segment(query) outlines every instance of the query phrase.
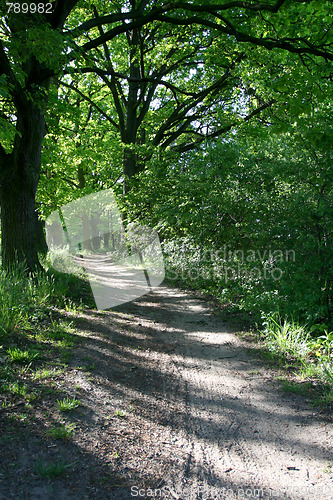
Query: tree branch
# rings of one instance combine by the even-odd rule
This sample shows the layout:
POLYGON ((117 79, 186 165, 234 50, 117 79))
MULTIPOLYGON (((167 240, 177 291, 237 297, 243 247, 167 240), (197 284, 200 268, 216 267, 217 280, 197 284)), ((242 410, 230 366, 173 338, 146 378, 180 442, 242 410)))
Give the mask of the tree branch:
POLYGON ((221 89, 230 75, 230 71, 234 66, 234 62, 229 69, 224 73, 224 75, 211 85, 202 91, 198 93, 190 100, 185 101, 182 105, 175 110, 157 132, 153 141, 155 145, 159 144, 163 138, 165 131, 167 130, 177 122, 178 122, 186 117, 187 113, 200 103, 210 94, 217 90, 221 89))
MULTIPOLYGON (((50 23, 53 29, 59 29, 63 28, 64 23, 70 13, 75 7, 79 0, 55 0, 55 7, 53 12, 50 16, 50 23)), ((48 16, 45 16, 47 21, 48 16)))
MULTIPOLYGON (((134 27, 138 27, 156 19, 161 14, 169 11, 181 9, 192 12, 213 14, 217 12, 237 8, 241 8, 252 11, 267 11, 275 13, 279 10, 286 0, 277 0, 275 4, 263 3, 251 3, 243 1, 233 1, 225 4, 197 5, 184 2, 168 2, 160 7, 152 10, 149 14, 143 15, 144 9, 148 3, 147 1, 141 1, 139 8, 127 12, 98 17, 85 22, 70 32, 74 37, 78 36, 82 33, 96 27, 122 21, 123 22, 129 20, 138 19, 140 24, 134 27)), ((129 29, 134 28, 129 23, 127 25, 129 29)))
MULTIPOLYGON (((106 41, 103 45, 104 51, 107 61, 108 66, 110 67, 111 73, 111 82, 104 80, 107 84, 110 89, 111 90, 119 120, 119 129, 122 135, 124 134, 125 124, 125 115, 123 109, 121 105, 121 99, 125 102, 125 97, 120 86, 115 84, 114 77, 115 73, 113 67, 109 50, 106 41)), ((104 35, 103 27, 99 25, 99 31, 100 35, 104 35)), ((96 8, 94 5, 94 12, 96 17, 99 15, 96 8)))
POLYGON ((65 83, 64 81, 59 80, 59 84, 60 84, 76 92, 85 100, 99 112, 103 116, 119 131, 119 126, 107 113, 103 111, 103 109, 98 106, 91 98, 87 96, 74 86, 75 85, 65 83))
POLYGON ((234 1, 223 4, 217 4, 199 5, 191 4, 184 2, 176 2, 173 4, 173 8, 182 9, 193 12, 198 12, 215 13, 215 12, 228 10, 236 8, 240 8, 248 10, 257 12, 262 11, 267 11, 271 12, 276 13, 287 0, 277 0, 275 4, 263 3, 255 2, 257 3, 252 3, 239 0, 241 1, 234 1))
POLYGON ((14 102, 17 107, 21 107, 25 105, 27 99, 21 86, 19 82, 15 76, 5 51, 1 39, 0 42, 0 75, 5 74, 8 78, 8 80, 12 87, 11 94, 11 98, 12 96, 14 102))
MULTIPOLYGON (((296 47, 284 39, 274 39, 270 37, 266 38, 258 38, 238 30, 230 23, 226 26, 222 26, 205 18, 193 16, 186 19, 182 18, 173 17, 165 15, 158 15, 157 20, 180 26, 188 26, 194 24, 201 26, 206 26, 228 35, 235 37, 238 42, 251 43, 255 45, 264 47, 269 50, 276 48, 279 48, 295 54, 312 54, 327 60, 333 60, 333 53, 318 48, 313 45, 310 47, 308 42, 306 47, 296 47)), ((302 41, 301 37, 300 39, 295 39, 295 41, 302 41)))
MULTIPOLYGON (((239 121, 235 121, 235 122, 220 128, 212 133, 204 135, 195 141, 191 143, 185 143, 174 146, 172 149, 179 152, 186 152, 194 149, 204 141, 210 139, 219 137, 230 130, 237 125, 239 125, 239 121)), ((246 122, 255 116, 259 114, 265 109, 273 105, 277 101, 271 100, 266 103, 262 105, 243 118, 242 120, 246 122)))

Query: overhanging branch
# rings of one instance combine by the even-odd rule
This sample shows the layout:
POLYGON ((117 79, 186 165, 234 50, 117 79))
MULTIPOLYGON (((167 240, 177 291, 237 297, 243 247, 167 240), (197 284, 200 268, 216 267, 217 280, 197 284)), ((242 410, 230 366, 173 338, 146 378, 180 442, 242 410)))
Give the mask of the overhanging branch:
POLYGON ((93 28, 105 25, 128 21, 135 19, 139 20, 141 27, 148 22, 155 20, 161 14, 171 11, 180 9, 191 12, 212 14, 236 8, 240 8, 256 12, 265 11, 276 13, 287 0, 277 0, 274 4, 266 3, 252 3, 244 1, 234 1, 223 4, 199 5, 192 4, 185 2, 167 2, 159 8, 152 9, 149 14, 143 15, 143 11, 148 2, 141 2, 138 9, 132 9, 131 11, 97 17, 83 23, 79 26, 69 32, 75 37, 93 28))
POLYGON ((68 84, 65 82, 59 80, 59 84, 60 84, 76 92, 93 107, 103 116, 118 130, 119 130, 119 125, 96 103, 89 97, 87 96, 72 84, 68 84))
MULTIPOLYGON (((234 127, 240 124, 240 121, 236 121, 222 127, 215 131, 209 134, 202 135, 199 139, 190 143, 185 143, 177 145, 172 148, 175 151, 182 152, 186 152, 194 149, 206 140, 216 138, 231 130, 234 127)), ((264 110, 272 106, 276 101, 272 99, 266 103, 257 108, 240 120, 246 122, 255 116, 259 114, 264 110)))
MULTIPOLYGON (((236 40, 240 42, 249 43, 271 50, 275 48, 279 48, 288 52, 298 54, 311 54, 329 60, 333 60, 333 53, 321 49, 308 42, 307 42, 305 47, 297 47, 293 45, 286 39, 275 39, 270 37, 264 38, 259 38, 240 31, 229 22, 225 27, 202 17, 193 16, 186 19, 164 15, 157 16, 157 20, 179 26, 188 26, 194 24, 201 26, 206 26, 228 35, 235 37, 236 40)), ((302 42, 302 38, 296 38, 295 41, 302 42)))

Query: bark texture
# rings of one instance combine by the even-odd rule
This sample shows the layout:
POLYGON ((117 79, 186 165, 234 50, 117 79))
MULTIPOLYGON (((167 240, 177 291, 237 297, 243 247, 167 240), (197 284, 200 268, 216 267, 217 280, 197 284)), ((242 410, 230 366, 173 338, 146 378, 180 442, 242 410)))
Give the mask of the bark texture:
POLYGON ((45 120, 43 110, 36 104, 26 101, 17 114, 17 132, 12 153, 3 158, 2 176, 0 190, 1 218, 2 263, 5 268, 10 268, 16 263, 25 264, 28 270, 32 271, 39 267, 38 251, 45 247, 45 239, 41 231, 35 205, 35 198, 40 175, 42 142, 45 132, 45 120))

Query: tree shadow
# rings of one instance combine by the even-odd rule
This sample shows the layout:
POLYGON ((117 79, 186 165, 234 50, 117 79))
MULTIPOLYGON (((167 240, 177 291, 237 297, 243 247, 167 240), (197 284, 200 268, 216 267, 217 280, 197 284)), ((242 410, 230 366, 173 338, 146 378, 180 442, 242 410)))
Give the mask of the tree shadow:
MULTIPOLYGON (((41 402, 33 411, 33 419, 30 423, 12 422, 7 413, 2 421, 4 441, 3 469, 6 485, 0 485, 0 493, 10 498, 23 498, 26 492, 33 498, 53 498, 131 498, 131 487, 137 486, 143 489, 168 487, 179 488, 176 476, 182 476, 189 486, 195 475, 196 484, 209 485, 210 493, 230 489, 236 492, 241 488, 258 487, 268 492, 274 489, 275 482, 252 480, 241 474, 231 476, 228 466, 223 467, 223 461, 230 449, 238 447, 245 461, 251 459, 252 447, 292 450, 305 459, 329 461, 331 456, 327 443, 304 440, 305 431, 292 434, 288 430, 300 427, 311 429, 313 415, 304 398, 278 393, 276 385, 263 385, 261 377, 263 363, 253 358, 249 349, 228 343, 228 330, 222 346, 216 340, 225 327, 218 317, 212 318, 203 300, 163 290, 160 294, 152 294, 105 312, 86 310, 81 318, 62 316, 75 324, 79 340, 57 392, 41 402), (78 427, 76 439, 65 443, 45 440, 45 419, 41 413, 46 408, 55 419, 54 405, 56 398, 67 396, 80 398, 81 406, 75 412, 66 416, 66 421, 78 427), (62 456, 71 465, 65 477, 46 482, 37 476, 32 464, 41 459, 51 462, 62 456), (212 467, 208 473, 190 448, 196 443, 203 447, 213 445, 220 455, 220 467, 212 467), (206 374, 211 366, 218 367, 223 365, 225 378, 208 387, 199 379, 185 379, 189 371, 206 374), (249 399, 246 390, 249 379, 256 398, 249 399), (222 389, 229 386, 236 380, 244 381, 233 391, 222 389), (271 432, 271 422, 281 429, 280 433, 271 432), (193 320, 193 306, 201 318, 193 320), (19 482, 15 485, 15 470, 19 471, 19 482), (156 477, 158 467, 161 473, 156 477)), ((195 490, 190 498, 201 498, 203 494, 195 490)))

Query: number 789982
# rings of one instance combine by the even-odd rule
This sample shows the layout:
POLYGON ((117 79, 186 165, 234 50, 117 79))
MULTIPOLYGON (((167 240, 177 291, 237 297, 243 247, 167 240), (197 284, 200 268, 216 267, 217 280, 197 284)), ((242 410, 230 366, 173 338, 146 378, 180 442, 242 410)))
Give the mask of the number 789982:
POLYGON ((25 14, 28 13, 51 14, 53 11, 53 7, 52 3, 14 3, 6 2, 7 7, 8 5, 7 13, 11 12, 17 14, 21 13, 25 14))

